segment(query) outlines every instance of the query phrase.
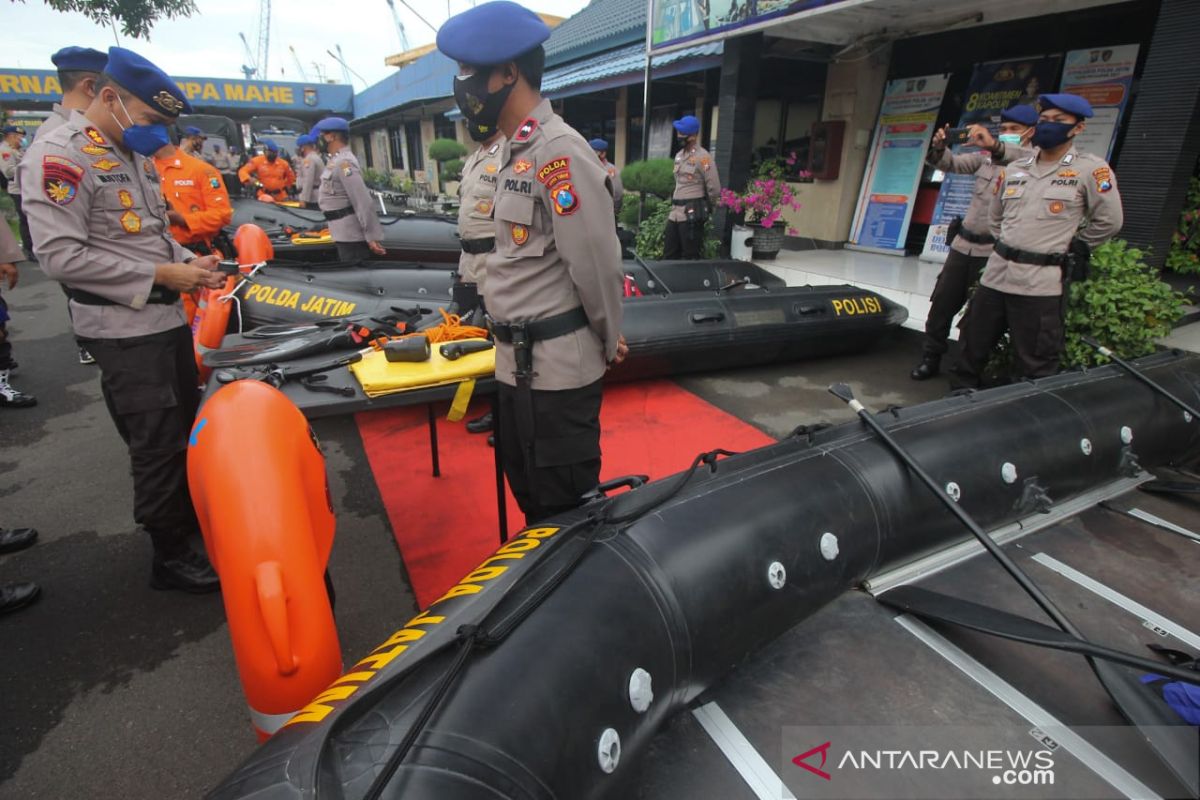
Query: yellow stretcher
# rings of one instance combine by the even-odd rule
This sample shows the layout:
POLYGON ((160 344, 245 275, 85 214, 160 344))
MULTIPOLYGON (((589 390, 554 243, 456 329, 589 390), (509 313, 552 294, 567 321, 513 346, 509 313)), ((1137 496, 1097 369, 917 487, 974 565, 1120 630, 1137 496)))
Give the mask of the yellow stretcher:
MULTIPOLYGON (((349 366, 367 396, 373 398, 410 390, 457 383, 492 375, 495 368, 494 348, 466 354, 455 360, 445 359, 440 352, 440 344, 433 344, 430 359, 422 362, 388 362, 383 351, 374 351, 364 356, 362 360, 349 366)), ((462 342, 487 341, 480 339, 467 339, 462 342)))

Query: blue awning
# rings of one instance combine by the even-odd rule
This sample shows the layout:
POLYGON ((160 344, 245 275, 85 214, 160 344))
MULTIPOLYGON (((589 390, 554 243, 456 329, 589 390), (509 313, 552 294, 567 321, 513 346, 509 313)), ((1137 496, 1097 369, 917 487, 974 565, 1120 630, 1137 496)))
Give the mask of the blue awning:
MULTIPOLYGON (((543 77, 542 95, 555 99, 642 82, 645 62, 644 44, 638 43, 548 70, 543 77)), ((652 63, 653 77, 660 78, 700 71, 719 66, 723 50, 723 42, 714 42, 679 50, 655 57, 652 63)))
POLYGON ((356 120, 419 102, 426 102, 451 97, 454 77, 458 74, 458 64, 436 50, 417 59, 388 77, 354 96, 354 116, 356 120))

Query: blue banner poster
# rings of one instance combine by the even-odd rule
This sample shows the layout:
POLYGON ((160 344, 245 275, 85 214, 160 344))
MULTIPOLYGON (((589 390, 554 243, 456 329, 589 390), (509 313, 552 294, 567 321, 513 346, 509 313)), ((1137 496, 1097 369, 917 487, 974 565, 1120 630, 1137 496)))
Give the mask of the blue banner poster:
MULTIPOLYGON (((957 127, 979 124, 987 126, 994 132, 998 129, 1000 112, 1014 105, 1033 103, 1038 95, 1053 90, 1062 54, 988 62, 976 65, 964 97, 964 108, 957 127)), ((947 174, 942 184, 921 256, 922 260, 942 262, 950 251, 945 240, 948 223, 956 216, 964 216, 970 203, 974 186, 974 176, 947 174)), ((956 153, 972 148, 956 146, 956 153)))
POLYGON ((939 74, 890 81, 886 87, 857 206, 851 227, 850 244, 856 248, 892 254, 902 254, 924 160, 947 83, 946 75, 939 74))
POLYGON ((1118 46, 1072 51, 1067 54, 1063 71, 1061 91, 1077 94, 1088 99, 1093 108, 1094 117, 1088 120, 1084 130, 1076 139, 1076 149, 1110 160, 1121 118, 1128 102, 1139 50, 1138 44, 1118 46))

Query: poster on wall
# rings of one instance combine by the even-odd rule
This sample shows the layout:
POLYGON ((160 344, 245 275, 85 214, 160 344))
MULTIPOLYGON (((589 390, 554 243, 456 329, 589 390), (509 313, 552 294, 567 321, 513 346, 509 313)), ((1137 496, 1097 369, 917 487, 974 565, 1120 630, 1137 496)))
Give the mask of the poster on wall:
POLYGON ((926 153, 947 84, 947 76, 938 74, 890 81, 886 86, 869 158, 851 228, 849 247, 902 256, 926 153))
POLYGON ((1067 53, 1060 91, 1077 94, 1087 99, 1093 107, 1094 117, 1088 120, 1084 130, 1076 139, 1075 145, 1079 151, 1110 159, 1121 119, 1128 102, 1140 45, 1130 44, 1119 46, 1071 51, 1067 53))
MULTIPOLYGON (((973 124, 984 124, 995 133, 998 127, 1000 112, 1015 105, 1034 103, 1039 94, 1052 91, 1062 58, 1061 53, 1044 56, 993 61, 976 65, 964 96, 964 107, 956 127, 963 127, 973 124)), ((974 176, 947 173, 943 181, 920 258, 929 261, 943 261, 950 250, 946 242, 946 231, 951 218, 965 216, 974 188, 974 176)), ((954 153, 960 153, 974 148, 955 146, 954 153)))

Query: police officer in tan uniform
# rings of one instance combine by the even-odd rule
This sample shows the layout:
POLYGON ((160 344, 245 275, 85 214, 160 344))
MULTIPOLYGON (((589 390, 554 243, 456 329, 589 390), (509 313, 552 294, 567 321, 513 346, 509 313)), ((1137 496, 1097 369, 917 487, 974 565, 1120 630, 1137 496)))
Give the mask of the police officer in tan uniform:
POLYGON ((17 168, 24 156, 23 142, 25 137, 24 129, 14 126, 6 126, 0 132, 3 137, 0 141, 0 173, 3 177, 7 191, 14 204, 18 216, 22 250, 27 260, 35 260, 32 248, 26 213, 23 209, 21 186, 17 168))
POLYGON ((701 124, 695 116, 687 115, 672 123, 683 145, 674 158, 675 186, 665 234, 663 259, 700 259, 702 250, 705 222, 720 196, 720 182, 716 167, 710 154, 697 143, 701 124))
POLYGON ((171 237, 159 177, 149 157, 170 141, 166 125, 191 108, 175 82, 149 61, 126 49, 112 47, 94 98, 85 112, 74 111, 66 122, 34 143, 22 170, 35 249, 46 274, 68 286, 76 337, 91 351, 101 371, 101 386, 108 410, 129 451, 134 485, 134 518, 149 533, 154 549, 150 586, 202 593, 219 589, 218 579, 207 559, 188 545, 198 528, 187 485, 186 452, 200 393, 191 334, 179 300, 179 292, 224 285, 216 255, 196 258, 171 237))
POLYGON ((383 233, 372 196, 364 183, 358 162, 349 145, 349 124, 344 118, 327 117, 314 126, 313 133, 330 157, 319 180, 318 205, 329 224, 330 233, 337 246, 339 262, 348 263, 360 262, 373 254, 383 256, 386 252, 382 245, 383 233))
POLYGON ((993 240, 989 227, 992 190, 1004 164, 1027 153, 1022 146, 1032 134, 1038 111, 1031 106, 1021 105, 1002 111, 998 138, 993 137, 984 125, 972 125, 969 129, 969 143, 981 149, 956 155, 946 148, 945 129, 935 132, 927 160, 930 165, 944 172, 974 175, 972 198, 964 217, 954 217, 949 226, 946 239, 950 250, 932 293, 922 360, 909 374, 913 380, 925 380, 938 374, 942 358, 948 347, 947 343, 953 318, 965 304, 970 287, 975 284, 992 251, 993 240))
POLYGON ((86 110, 95 95, 95 84, 107 63, 107 54, 91 48, 72 46, 61 49, 50 57, 57 70, 59 83, 63 93, 60 102, 54 104, 51 113, 38 128, 33 137, 34 142, 64 123, 74 110, 86 110))
POLYGON ((601 138, 594 138, 588 143, 596 153, 609 178, 613 192, 614 214, 619 219, 624 193, 619 171, 615 165, 607 161, 608 142, 601 138))
POLYGON ((1032 139, 1033 154, 1010 163, 998 179, 992 201, 990 229, 996 243, 969 306, 963 336, 962 357, 954 369, 962 386, 977 386, 994 345, 1008 331, 1019 377, 1036 378, 1057 373, 1064 334, 1064 304, 1070 267, 1118 232, 1124 220, 1121 200, 1110 164, 1098 156, 1077 152, 1073 141, 1093 112, 1086 99, 1072 94, 1047 94, 1038 98, 1039 116, 1032 139))
POLYGON ((317 209, 318 194, 320 181, 325 165, 318 151, 315 136, 311 134, 304 134, 297 138, 297 146, 299 150, 300 160, 298 171, 298 201, 302 203, 305 208, 317 209))
POLYGON ((448 20, 437 33, 438 50, 461 64, 453 92, 460 108, 470 122, 497 126, 506 135, 494 209, 496 253, 487 263, 486 291, 490 326, 496 341, 496 378, 500 385, 498 437, 510 486, 529 524, 579 505, 582 495, 597 486, 600 471, 599 416, 603 376, 607 366, 623 359, 620 247, 612 221, 611 189, 608 178, 586 141, 557 115, 539 93, 546 55, 541 45, 551 31, 536 14, 508 0, 498 0, 480 5, 448 20))
MULTIPOLYGON (((484 128, 478 149, 468 155, 463 167, 458 193, 460 200, 458 226, 462 251, 459 262, 459 277, 462 282, 476 285, 480 294, 484 292, 487 260, 496 246, 492 213, 505 138, 502 132, 495 128, 484 128)), ((475 137, 478 126, 468 125, 468 131, 475 137)))

